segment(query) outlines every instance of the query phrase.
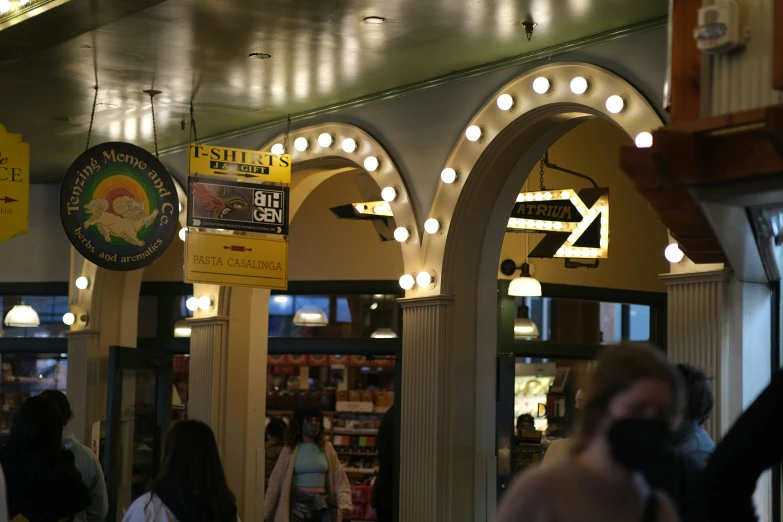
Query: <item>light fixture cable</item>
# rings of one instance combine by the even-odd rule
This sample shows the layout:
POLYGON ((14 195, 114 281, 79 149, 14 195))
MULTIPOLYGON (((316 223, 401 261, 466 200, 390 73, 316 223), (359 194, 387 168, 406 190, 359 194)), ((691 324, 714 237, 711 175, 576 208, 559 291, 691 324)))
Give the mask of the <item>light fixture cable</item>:
POLYGON ((155 112, 154 105, 154 96, 159 92, 151 90, 147 92, 149 93, 151 104, 151 111, 153 130, 154 145, 156 158, 160 159, 159 158, 159 152, 157 135, 156 126, 155 112))
POLYGON ((93 127, 96 108, 97 104, 97 100, 99 88, 97 82, 94 87, 94 99, 91 112, 91 116, 89 125, 87 138, 85 151, 89 150, 90 147, 91 135, 93 127))

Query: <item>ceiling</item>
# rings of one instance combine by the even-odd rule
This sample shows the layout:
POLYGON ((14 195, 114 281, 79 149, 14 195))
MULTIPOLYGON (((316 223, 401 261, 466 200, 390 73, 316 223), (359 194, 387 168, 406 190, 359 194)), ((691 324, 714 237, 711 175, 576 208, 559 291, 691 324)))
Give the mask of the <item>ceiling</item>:
POLYGON ((387 0, 380 2, 361 0, 72 0, 63 5, 0 32, 0 121, 10 132, 19 133, 31 144, 32 182, 59 182, 69 163, 85 149, 96 80, 100 86, 91 140, 93 144, 111 140, 130 141, 153 151, 153 127, 147 88, 162 91, 155 99, 156 127, 160 150, 188 142, 190 98, 194 99, 198 134, 202 137, 262 123, 422 81, 460 70, 531 52, 666 15, 668 0, 387 0), (522 20, 538 22, 531 42, 526 41, 522 20), (376 25, 363 22, 364 16, 385 16, 386 23, 376 25), (250 53, 268 53, 271 58, 250 57, 250 53))

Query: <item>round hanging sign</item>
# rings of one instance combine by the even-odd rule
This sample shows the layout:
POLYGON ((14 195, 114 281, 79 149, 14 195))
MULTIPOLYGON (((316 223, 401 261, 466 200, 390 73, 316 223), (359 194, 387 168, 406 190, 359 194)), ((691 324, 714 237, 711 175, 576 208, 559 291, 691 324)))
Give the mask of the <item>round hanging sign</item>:
POLYGON ((60 198, 60 214, 67 236, 76 249, 88 260, 103 268, 121 271, 132 270, 148 266, 163 254, 179 230, 179 201, 173 180, 161 162, 146 150, 128 143, 111 142, 94 146, 77 158, 68 170, 62 182, 60 198))

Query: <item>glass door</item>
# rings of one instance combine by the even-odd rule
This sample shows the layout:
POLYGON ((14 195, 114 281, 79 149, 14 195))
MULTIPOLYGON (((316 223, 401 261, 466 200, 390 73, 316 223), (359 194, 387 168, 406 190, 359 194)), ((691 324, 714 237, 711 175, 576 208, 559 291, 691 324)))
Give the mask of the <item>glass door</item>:
POLYGON ((143 348, 110 347, 109 359, 108 391, 104 467, 107 479, 109 498, 109 511, 107 522, 121 520, 124 512, 136 498, 144 494, 151 479, 157 474, 162 456, 164 441, 171 421, 172 407, 173 355, 143 348))

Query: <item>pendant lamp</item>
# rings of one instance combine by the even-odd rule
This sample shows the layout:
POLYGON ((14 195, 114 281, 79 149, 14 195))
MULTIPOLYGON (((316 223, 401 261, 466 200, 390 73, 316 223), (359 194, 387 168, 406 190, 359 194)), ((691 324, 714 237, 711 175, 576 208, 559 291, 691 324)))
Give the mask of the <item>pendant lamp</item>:
POLYGON ((539 281, 531 276, 530 271, 530 266, 527 262, 521 265, 521 276, 516 278, 511 281, 508 290, 508 295, 512 296, 527 297, 540 297, 542 294, 541 285, 539 281))
POLYGON ((34 309, 28 305, 20 304, 14 306, 7 314, 4 320, 4 324, 9 327, 27 327, 32 328, 40 326, 40 320, 38 315, 34 309))
POLYGON ((191 338, 191 326, 184 320, 180 320, 175 322, 174 329, 174 338, 191 338))
POLYGON ((304 306, 296 312, 292 323, 297 326, 312 327, 324 327, 328 325, 328 318, 325 312, 321 308, 314 306, 304 306))
POLYGON ((371 338, 398 338, 397 334, 392 330, 388 328, 380 328, 371 333, 371 338))
POLYGON ((524 303, 518 309, 517 317, 514 322, 514 339, 533 339, 539 337, 539 331, 537 326, 534 321, 529 318, 529 309, 524 303))

